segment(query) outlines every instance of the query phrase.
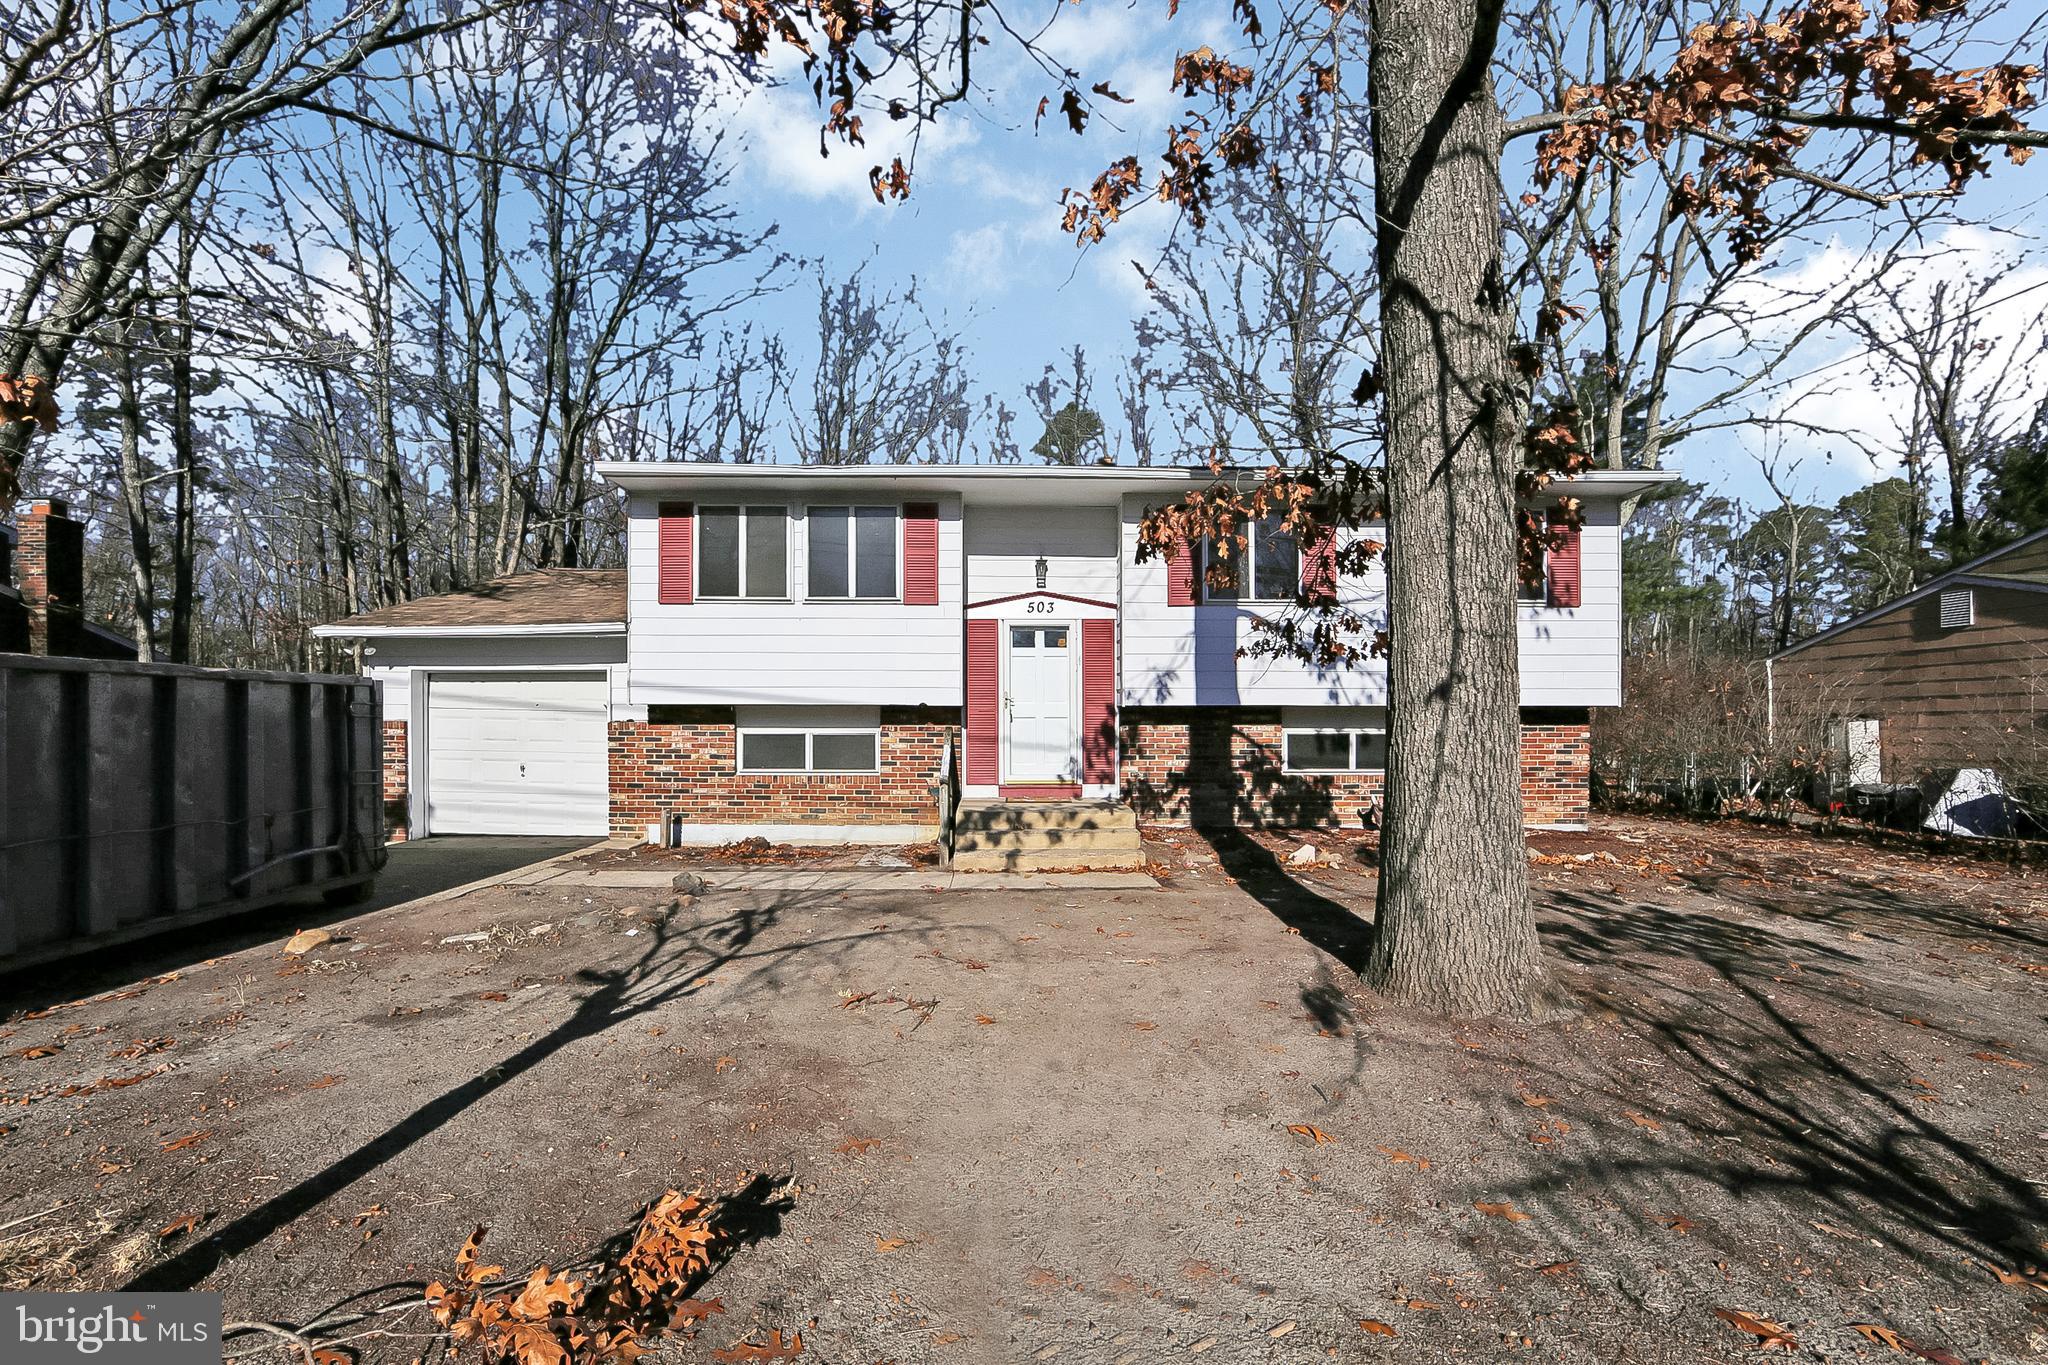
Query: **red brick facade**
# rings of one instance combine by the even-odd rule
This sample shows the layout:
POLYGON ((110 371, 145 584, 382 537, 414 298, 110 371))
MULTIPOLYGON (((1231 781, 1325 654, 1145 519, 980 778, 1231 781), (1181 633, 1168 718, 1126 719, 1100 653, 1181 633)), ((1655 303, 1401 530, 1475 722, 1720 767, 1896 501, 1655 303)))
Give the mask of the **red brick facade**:
MULTIPOLYGON (((1268 708, 1126 708, 1120 724, 1122 794, 1142 820, 1164 823, 1229 823, 1286 828, 1360 827, 1376 807, 1384 785, 1381 773, 1301 774, 1284 771, 1281 712, 1268 708)), ((1589 815, 1590 750, 1585 712, 1525 715, 1521 747, 1525 820, 1531 824, 1583 824, 1589 815)))
POLYGON ((958 710, 924 707, 881 709, 878 772, 869 774, 743 774, 738 771, 737 732, 731 707, 651 707, 649 721, 614 721, 609 724, 610 824, 614 836, 644 839, 648 826, 676 813, 695 824, 937 825, 933 786, 946 742, 958 740, 958 710))
POLYGON ((409 775, 408 726, 405 720, 384 719, 382 723, 382 778, 387 841, 403 841, 409 836, 409 775))
POLYGON ((1574 718, 1547 713, 1525 716, 1521 736, 1521 771, 1525 821, 1530 824, 1585 825, 1590 816, 1590 724, 1582 712, 1574 718))

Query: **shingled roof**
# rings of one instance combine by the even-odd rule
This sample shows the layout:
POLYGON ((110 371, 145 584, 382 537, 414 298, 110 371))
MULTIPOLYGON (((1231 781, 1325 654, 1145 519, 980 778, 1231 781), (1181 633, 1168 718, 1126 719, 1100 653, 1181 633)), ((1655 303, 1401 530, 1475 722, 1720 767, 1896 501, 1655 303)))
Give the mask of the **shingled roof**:
POLYGON ((625 622, 627 609, 627 575, 625 570, 552 568, 498 578, 472 588, 419 599, 358 614, 323 628, 323 634, 346 635, 356 630, 419 629, 469 627, 574 625, 625 622))

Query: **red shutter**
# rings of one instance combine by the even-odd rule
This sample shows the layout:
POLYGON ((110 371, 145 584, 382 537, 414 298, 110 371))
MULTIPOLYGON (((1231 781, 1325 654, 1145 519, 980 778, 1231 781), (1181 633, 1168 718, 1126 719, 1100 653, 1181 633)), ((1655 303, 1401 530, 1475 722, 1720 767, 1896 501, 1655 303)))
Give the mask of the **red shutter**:
POLYGON ((1337 585, 1336 544, 1334 527, 1317 525, 1311 532, 1304 548, 1302 563, 1302 590, 1305 595, 1321 601, 1335 601, 1337 585))
POLYGON ((1581 605, 1581 529, 1577 526, 1565 526, 1563 512, 1553 510, 1548 517, 1554 534, 1558 536, 1547 554, 1547 601, 1549 606, 1575 608, 1581 605))
POLYGON ((939 604, 937 506, 929 503, 914 503, 905 505, 903 513, 903 599, 906 605, 935 605, 939 604))
POLYGON ((1108 620, 1087 620, 1082 623, 1082 654, 1083 782, 1106 785, 1115 781, 1116 771, 1115 759, 1116 741, 1114 726, 1115 622, 1108 620))
POLYGON ((689 503, 662 503, 658 510, 658 601, 663 604, 690 604, 693 600, 693 506, 689 503))
POLYGON ((1000 693, 999 660, 999 623, 992 620, 968 621, 966 628, 966 734, 964 776, 966 786, 996 786, 999 780, 998 749, 998 713, 1000 693))
POLYGON ((1168 559, 1167 572, 1167 603, 1173 606, 1192 606, 1195 601, 1194 545, 1191 541, 1183 540, 1175 545, 1168 559))

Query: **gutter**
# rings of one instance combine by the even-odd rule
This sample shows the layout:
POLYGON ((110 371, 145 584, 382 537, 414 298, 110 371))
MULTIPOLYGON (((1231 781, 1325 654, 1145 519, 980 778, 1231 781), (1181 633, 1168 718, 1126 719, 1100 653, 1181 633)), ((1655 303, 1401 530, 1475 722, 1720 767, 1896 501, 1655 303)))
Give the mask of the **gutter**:
POLYGON ((346 622, 315 626, 312 633, 316 638, 363 639, 394 638, 504 638, 566 636, 624 636, 627 630, 625 622, 596 622, 506 625, 390 626, 351 626, 346 622))

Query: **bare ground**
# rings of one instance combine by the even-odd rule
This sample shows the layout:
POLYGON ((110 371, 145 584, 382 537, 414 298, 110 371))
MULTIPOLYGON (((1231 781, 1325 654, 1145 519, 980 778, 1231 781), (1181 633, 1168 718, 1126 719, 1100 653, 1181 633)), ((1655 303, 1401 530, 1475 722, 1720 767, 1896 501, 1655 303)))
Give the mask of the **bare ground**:
MULTIPOLYGON (((1745 828, 1634 820, 1537 840, 1532 864, 1549 952, 1584 1013, 1543 1029, 1441 1021, 1385 1005, 1357 982, 1371 910, 1371 841, 1320 838, 1321 864, 1288 866, 1293 840, 1154 832, 1162 891, 712 896, 671 916, 616 898, 506 888, 332 923, 338 941, 291 960, 274 940, 209 958, 192 942, 0 986, 0 1278, 6 1288, 218 1287, 232 1316, 305 1324, 338 1305, 400 1296, 447 1268, 474 1224, 490 1224, 489 1257, 516 1267, 586 1254, 665 1187, 698 1185, 754 1200, 746 1238, 700 1293, 726 1310, 672 1359, 801 1330, 805 1357, 830 1362, 1396 1359, 1731 1360, 1764 1342, 1722 1312, 1778 1323, 1807 1359, 2047 1359, 2048 1113, 2038 1099, 2048 992, 2048 882, 2000 863, 1745 828)), ((412 1360, 419 1339, 359 1339, 364 1360, 412 1360)))

